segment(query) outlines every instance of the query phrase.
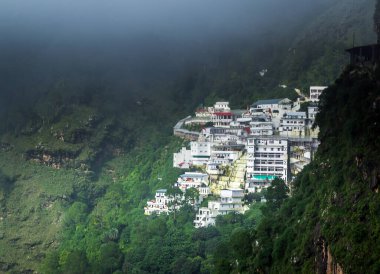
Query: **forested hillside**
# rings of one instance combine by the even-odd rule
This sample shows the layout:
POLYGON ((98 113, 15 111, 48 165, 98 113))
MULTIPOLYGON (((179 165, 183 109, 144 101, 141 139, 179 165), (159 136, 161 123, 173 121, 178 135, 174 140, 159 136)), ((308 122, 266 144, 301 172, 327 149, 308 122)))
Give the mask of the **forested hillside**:
POLYGON ((321 129, 320 135, 321 143, 315 160, 298 175, 292 186, 292 196, 286 200, 287 189, 280 184, 273 184, 274 191, 263 210, 263 218, 256 228, 241 232, 246 238, 240 242, 251 242, 242 254, 224 254, 228 261, 225 265, 234 265, 237 259, 239 263, 233 270, 239 273, 379 273, 379 212, 379 163, 379 133, 380 103, 379 69, 363 67, 349 67, 336 82, 327 89, 321 100, 321 111, 318 115, 316 123, 321 129))
MULTIPOLYGON (((279 181, 267 192, 267 206, 257 203, 244 215, 233 215, 218 219, 216 227, 194 229, 192 222, 195 213, 188 207, 168 216, 149 217, 143 216, 143 206, 157 188, 170 188, 181 171, 172 168, 172 153, 186 143, 172 136, 172 127, 176 121, 188 115, 200 104, 210 104, 219 99, 229 100, 234 107, 244 108, 256 99, 275 97, 296 98, 294 87, 306 92, 309 85, 332 84, 348 61, 343 49, 352 45, 353 32, 357 44, 373 41, 371 22, 374 0, 353 1, 325 1, 299 18, 287 18, 289 25, 272 32, 267 28, 253 37, 262 37, 261 41, 237 37, 226 46, 214 51, 202 50, 202 56, 188 63, 173 52, 169 69, 160 72, 156 63, 150 70, 135 76, 139 71, 127 76, 122 73, 105 77, 97 67, 102 61, 91 56, 72 55, 84 62, 91 60, 92 71, 81 69, 71 71, 68 63, 65 72, 53 70, 47 79, 34 78, 25 72, 24 62, 30 65, 34 60, 26 54, 18 58, 10 72, 1 67, 2 74, 12 78, 12 71, 22 72, 27 88, 20 79, 14 87, 2 78, 2 88, 23 90, 12 97, 2 99, 0 149, 0 273, 150 273, 193 273, 312 272, 326 269, 326 250, 330 251, 333 257, 347 273, 377 272, 376 247, 379 225, 374 217, 378 212, 377 180, 379 163, 377 130, 379 88, 373 80, 379 76, 370 71, 347 70, 324 96, 318 123, 321 129, 321 145, 317 159, 295 181, 292 199, 286 199, 288 190, 279 181), (372 264, 372 269, 361 269, 365 264, 372 264), (263 69, 269 69, 263 77, 258 73, 263 69)), ((47 65, 41 62, 33 70, 47 65)), ((62 57, 57 57, 56 62, 60 64, 62 57)))

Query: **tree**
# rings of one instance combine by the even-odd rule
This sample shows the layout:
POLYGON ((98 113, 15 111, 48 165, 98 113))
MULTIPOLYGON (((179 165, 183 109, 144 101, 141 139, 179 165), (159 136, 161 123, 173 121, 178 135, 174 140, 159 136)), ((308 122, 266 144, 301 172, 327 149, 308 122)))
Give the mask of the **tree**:
POLYGON ((193 188, 190 188, 186 190, 185 195, 185 201, 191 204, 191 205, 195 205, 196 202, 199 201, 199 191, 197 189, 193 188))
POLYGON ((265 194, 265 197, 267 201, 267 207, 271 210, 269 211, 274 211, 278 210, 283 202, 288 196, 289 192, 289 188, 288 187, 282 179, 276 178, 272 181, 270 188, 269 186, 265 194))
POLYGON ((100 247, 99 264, 102 273, 112 273, 116 270, 120 268, 122 264, 123 256, 117 244, 113 242, 109 242, 104 244, 100 247))
POLYGON ((173 212, 174 221, 176 221, 176 215, 177 211, 182 204, 182 191, 177 187, 170 187, 167 191, 167 195, 172 198, 172 200, 168 205, 169 207, 173 212))
POLYGON ((87 272, 88 268, 88 263, 87 258, 84 252, 76 250, 69 253, 65 259, 62 265, 61 270, 62 268, 62 273, 67 274, 82 274, 87 272))

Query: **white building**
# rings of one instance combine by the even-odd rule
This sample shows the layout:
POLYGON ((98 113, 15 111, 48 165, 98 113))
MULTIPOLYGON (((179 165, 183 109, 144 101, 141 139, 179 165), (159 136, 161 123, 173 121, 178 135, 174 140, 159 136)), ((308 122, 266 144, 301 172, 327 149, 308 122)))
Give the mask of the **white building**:
POLYGON ((235 161, 241 156, 241 151, 235 150, 215 150, 214 152, 213 150, 210 159, 210 163, 213 163, 219 165, 230 165, 235 161))
POLYGON ((319 111, 317 106, 309 106, 308 109, 308 119, 312 121, 313 123, 315 120, 316 116, 318 112, 319 111))
POLYGON ((199 209, 198 213, 194 221, 194 224, 196 228, 202 227, 206 227, 210 225, 215 225, 215 220, 218 215, 225 215, 232 212, 244 213, 243 201, 244 195, 244 191, 241 189, 227 189, 221 190, 220 197, 219 201, 212 201, 208 202, 208 208, 203 207, 199 209))
POLYGON ((291 146, 290 151, 290 169, 292 173, 293 174, 297 174, 303 170, 303 168, 311 162, 311 158, 312 154, 310 149, 305 147, 306 146, 291 146))
POLYGON ((173 167, 186 169, 190 167, 192 159, 191 152, 191 150, 187 150, 186 147, 182 147, 180 151, 178 153, 174 153, 173 156, 173 167))
POLYGON ((209 177, 208 175, 203 173, 197 172, 185 172, 185 174, 180 175, 177 181, 177 185, 182 192, 184 192, 188 189, 191 188, 195 188, 199 190, 199 188, 203 185, 208 185, 209 177))
POLYGON ((279 132, 281 136, 298 137, 300 137, 305 136, 306 118, 306 112, 285 112, 283 116, 280 121, 279 132))
POLYGON ((266 122, 268 121, 262 122, 260 121, 250 122, 250 134, 254 136, 271 135, 273 135, 274 131, 274 127, 272 122, 266 122))
POLYGON ((252 104, 250 109, 251 113, 256 112, 260 109, 264 110, 266 112, 271 112, 274 110, 284 109, 285 110, 290 110, 292 106, 292 102, 290 99, 286 98, 281 98, 277 99, 259 100, 252 104))
POLYGON ((200 188, 199 186, 198 192, 199 190, 199 194, 202 198, 202 196, 205 197, 206 197, 211 194, 211 190, 210 189, 207 185, 203 184, 202 184, 200 188))
POLYGON ((203 141, 194 141, 190 143, 191 157, 191 164, 197 166, 206 165, 211 155, 211 142, 203 141))
POLYGON ((216 102, 214 105, 214 112, 221 112, 230 111, 229 102, 216 102))
POLYGON ((216 111, 212 113, 212 122, 215 127, 226 127, 228 128, 233 120, 233 116, 232 112, 228 111, 216 111))
POLYGON ((157 214, 159 215, 165 213, 163 214, 168 214, 170 211, 170 207, 169 203, 174 200, 166 195, 167 191, 166 189, 159 189, 158 191, 157 189, 155 196, 155 200, 153 200, 147 201, 147 205, 144 209, 144 214, 147 215, 157 214))
POLYGON ((216 163, 215 163, 210 159, 208 163, 207 162, 206 172, 211 175, 219 175, 223 174, 223 172, 220 168, 220 165, 216 163))
POLYGON ((247 179, 253 182, 261 183, 265 184, 265 182, 273 180, 276 177, 280 178, 287 182, 288 178, 288 142, 287 138, 282 138, 277 136, 267 137, 261 136, 263 137, 256 137, 248 138, 247 145, 247 179))
POLYGON ((328 87, 326 86, 310 86, 310 101, 314 102, 318 102, 319 100, 319 98, 323 91, 324 90, 328 87))

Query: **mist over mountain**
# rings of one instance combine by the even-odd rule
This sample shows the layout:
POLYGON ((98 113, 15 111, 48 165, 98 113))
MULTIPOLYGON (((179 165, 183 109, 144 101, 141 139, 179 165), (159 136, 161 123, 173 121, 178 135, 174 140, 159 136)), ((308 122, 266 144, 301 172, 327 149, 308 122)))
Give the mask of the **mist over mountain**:
POLYGON ((83 87, 95 79, 100 82, 104 81, 114 89, 124 92, 154 91, 157 85, 175 80, 182 71, 189 66, 199 68, 206 65, 218 66, 222 55, 227 52, 266 47, 268 43, 281 39, 300 22, 323 9, 332 0, 314 1, 291 0, 287 1, 247 1, 212 1, 176 1, 172 0, 152 1, 73 1, 55 2, 40 0, 27 2, 21 1, 2 1, 0 12, 1 23, 0 30, 2 37, 0 41, 0 72, 1 102, 21 101, 26 98, 33 101, 42 92, 58 81, 66 79, 83 87))

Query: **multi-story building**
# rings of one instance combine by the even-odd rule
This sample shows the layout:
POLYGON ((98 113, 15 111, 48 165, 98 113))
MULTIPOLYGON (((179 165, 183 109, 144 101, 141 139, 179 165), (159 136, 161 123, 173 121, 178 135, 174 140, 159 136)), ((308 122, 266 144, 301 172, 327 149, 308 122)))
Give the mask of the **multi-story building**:
POLYGON ((279 99, 275 99, 259 100, 252 104, 250 109, 251 113, 256 112, 260 109, 264 110, 266 112, 272 112, 273 110, 277 110, 281 109, 290 110, 292 105, 292 101, 287 98, 281 98, 279 99))
POLYGON ((208 180, 209 176, 206 174, 198 172, 185 172, 185 174, 180 175, 177 181, 176 185, 184 192, 188 189, 190 188, 194 188, 198 189, 203 185, 208 185, 208 180))
POLYGON ((194 224, 196 228, 202 227, 206 227, 210 225, 215 225, 215 220, 218 215, 225 215, 232 212, 244 213, 244 209, 242 201, 244 197, 244 191, 241 189, 224 189, 226 190, 221 190, 220 197, 218 201, 208 201, 208 208, 204 207, 200 208, 196 217, 194 221, 194 224))
POLYGON ((226 145, 218 145, 214 146, 211 155, 209 163, 214 163, 218 165, 230 165, 240 157, 244 148, 244 145, 230 144, 226 145))
POLYGON ((297 137, 301 137, 305 136, 306 118, 306 112, 285 112, 283 116, 280 121, 279 132, 281 136, 297 137))
POLYGON ((214 112, 222 111, 222 112, 226 111, 230 111, 229 102, 225 102, 227 101, 223 102, 217 102, 215 103, 213 108, 214 112))
POLYGON ((159 215, 165 213, 163 214, 167 214, 169 213, 171 208, 170 204, 173 200, 173 198, 168 196, 167 195, 167 190, 165 189, 160 189, 156 191, 155 198, 154 200, 147 201, 147 205, 144 209, 144 214, 147 215, 157 214, 159 215))
POLYGON ((319 100, 319 98, 323 91, 324 90, 328 87, 326 86, 310 86, 310 101, 314 102, 318 102, 319 100))
POLYGON ((191 164, 197 166, 206 165, 211 155, 211 142, 203 141, 194 141, 190 143, 191 159, 191 164))
POLYGON ((229 127, 231 122, 233 121, 233 116, 232 112, 228 111, 217 111, 212 113, 212 122, 215 127, 229 127))
POLYGON ((276 177, 280 178, 287 182, 289 176, 288 171, 288 142, 287 138, 275 136, 262 136, 260 137, 252 137, 247 139, 247 179, 252 183, 256 183, 259 185, 264 185, 271 182, 276 177))
POLYGON ((264 121, 255 121, 250 123, 250 134, 254 136, 271 135, 273 135, 274 131, 274 127, 272 122, 264 121))
POLYGON ((313 122, 314 122, 317 114, 319 110, 318 111, 318 106, 309 106, 308 109, 308 119, 313 122))

